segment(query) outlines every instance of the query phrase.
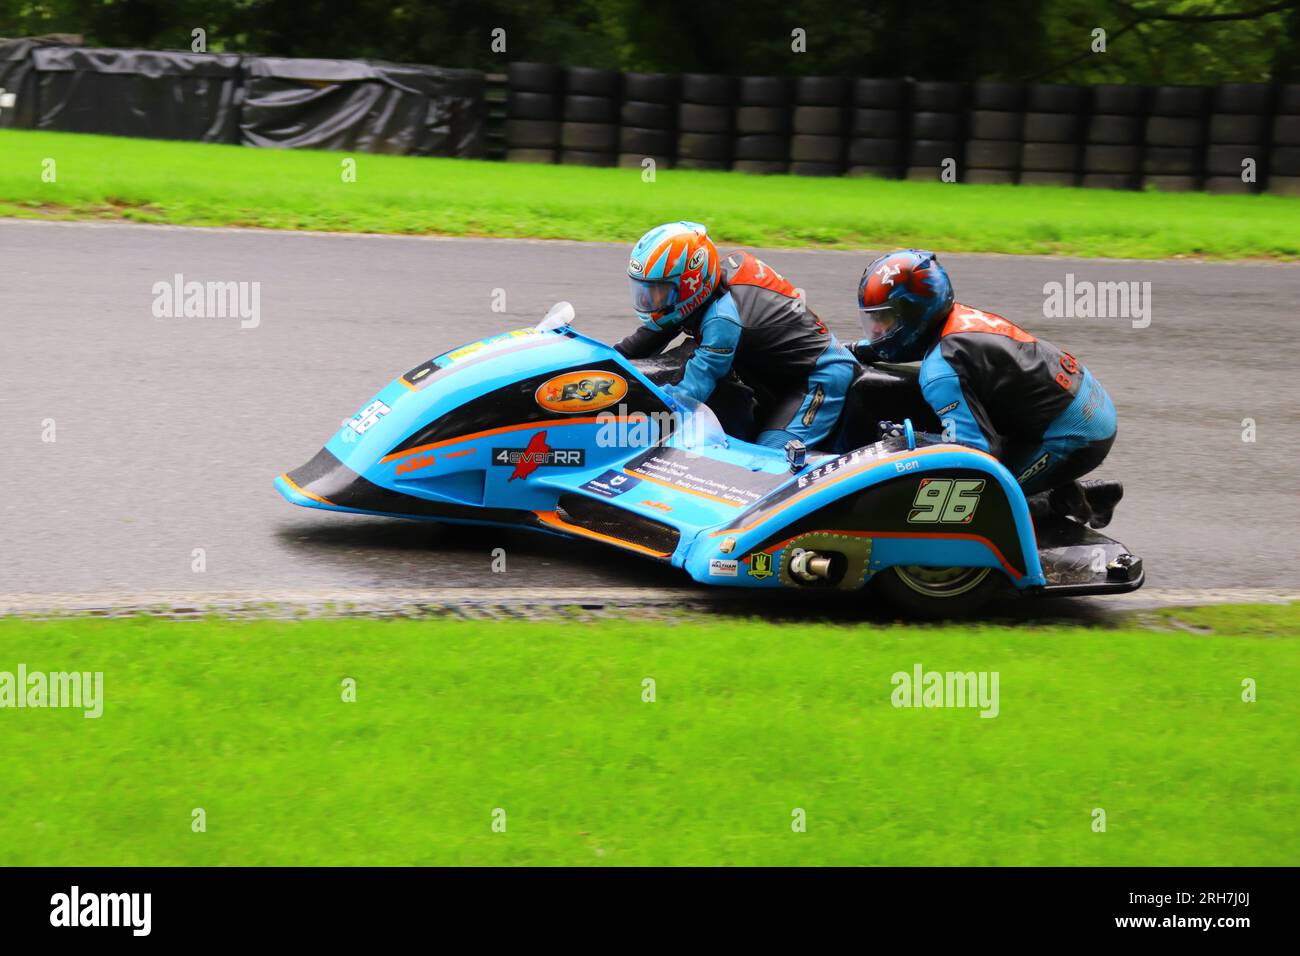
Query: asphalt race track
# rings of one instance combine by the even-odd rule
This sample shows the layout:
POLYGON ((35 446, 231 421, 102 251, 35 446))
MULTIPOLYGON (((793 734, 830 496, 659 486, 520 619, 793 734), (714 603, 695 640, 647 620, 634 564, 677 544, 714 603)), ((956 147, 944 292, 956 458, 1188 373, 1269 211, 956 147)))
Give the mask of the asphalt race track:
MULTIPOLYGON (((600 546, 519 532, 461 529, 294 509, 273 490, 272 477, 303 462, 386 381, 437 353, 495 332, 533 324, 555 299, 573 301, 582 330, 613 340, 632 328, 622 244, 345 236, 0 220, 0 420, 4 438, 0 594, 185 592, 189 594, 490 587, 540 592, 593 587, 694 587, 684 574, 600 546), (178 274, 187 280, 260 282, 260 323, 243 329, 238 319, 154 318, 154 285, 178 274), (507 573, 490 573, 490 551, 506 548, 507 573)), ((1300 319, 1300 265, 1082 260, 969 255, 944 257, 963 302, 1003 314, 1076 353, 1110 390, 1120 411, 1119 439, 1100 475, 1123 478, 1128 493, 1109 532, 1145 558, 1150 589, 1300 588, 1300 469, 1300 319), (1125 318, 1043 318, 1044 283, 1065 281, 1068 272, 1078 280, 1151 282, 1152 317, 1146 329, 1125 318), (1256 422, 1256 441, 1242 441, 1246 418, 1256 422)), ((853 294, 868 253, 777 250, 762 255, 797 286, 842 339, 854 338, 853 294)))

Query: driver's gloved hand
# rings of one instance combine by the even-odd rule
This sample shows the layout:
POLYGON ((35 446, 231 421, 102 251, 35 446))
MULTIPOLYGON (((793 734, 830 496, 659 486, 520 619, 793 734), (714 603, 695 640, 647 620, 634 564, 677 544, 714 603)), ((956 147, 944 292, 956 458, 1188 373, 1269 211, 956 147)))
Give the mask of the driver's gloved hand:
POLYGON ((881 438, 901 438, 905 437, 906 433, 905 425, 903 424, 890 421, 881 421, 877 423, 881 438))
POLYGON ((871 364, 881 359, 875 351, 865 340, 850 343, 847 347, 851 354, 862 364, 871 364))

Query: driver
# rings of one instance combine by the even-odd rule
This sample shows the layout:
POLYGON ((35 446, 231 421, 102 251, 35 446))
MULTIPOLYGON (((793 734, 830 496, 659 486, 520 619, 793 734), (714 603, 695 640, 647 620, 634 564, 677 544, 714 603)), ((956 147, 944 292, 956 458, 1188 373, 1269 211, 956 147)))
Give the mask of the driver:
POLYGON ((649 230, 633 247, 628 267, 633 306, 643 326, 614 346, 628 359, 645 358, 658 354, 682 332, 695 341, 695 348, 677 380, 665 388, 674 399, 689 404, 708 401, 719 381, 733 370, 759 394, 759 444, 779 449, 795 438, 811 448, 829 437, 836 424, 858 364, 818 317, 805 307, 799 292, 769 266, 745 251, 734 253, 723 262, 704 225, 680 220, 649 230))
POLYGON ((1115 406, 1100 382, 1073 356, 996 315, 956 303, 950 279, 932 251, 899 250, 880 257, 867 266, 859 282, 858 303, 867 337, 849 348, 861 361, 921 362, 919 380, 925 398, 943 424, 946 438, 994 454, 1016 477, 1026 495, 1045 492, 1049 510, 1079 518, 1096 528, 1105 527, 1122 495, 1122 486, 1116 481, 1077 481, 1104 461, 1118 429, 1115 406))

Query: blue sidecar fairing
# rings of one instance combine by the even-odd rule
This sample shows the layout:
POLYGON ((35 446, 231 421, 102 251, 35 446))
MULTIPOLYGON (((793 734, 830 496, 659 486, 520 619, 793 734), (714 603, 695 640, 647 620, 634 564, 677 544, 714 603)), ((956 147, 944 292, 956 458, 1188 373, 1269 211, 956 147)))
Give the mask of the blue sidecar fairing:
POLYGON ((1141 566, 1118 542, 1061 518, 1039 540, 1024 497, 1012 475, 990 455, 926 435, 879 441, 839 455, 809 454, 806 465, 794 471, 783 453, 724 435, 706 406, 684 415, 671 398, 614 349, 566 327, 519 330, 472 343, 424 363, 384 387, 308 463, 275 479, 279 492, 292 503, 312 508, 438 521, 513 526, 596 541, 683 568, 698 582, 756 588, 799 587, 857 588, 881 570, 895 566, 993 568, 1019 590, 1075 594, 1133 590, 1142 584, 1141 566), (800 552, 827 555, 818 575, 801 574, 800 552))

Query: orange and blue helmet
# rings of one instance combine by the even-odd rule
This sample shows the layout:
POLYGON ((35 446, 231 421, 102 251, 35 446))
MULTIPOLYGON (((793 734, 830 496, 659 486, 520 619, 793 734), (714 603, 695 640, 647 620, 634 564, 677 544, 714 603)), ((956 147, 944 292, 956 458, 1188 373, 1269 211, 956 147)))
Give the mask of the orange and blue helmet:
POLYGON ((860 280, 857 299, 867 342, 878 356, 886 361, 903 362, 921 359, 953 306, 954 294, 949 277, 933 252, 910 249, 891 252, 878 258, 868 265, 860 280))
POLYGON ((634 311, 645 325, 656 330, 667 330, 678 327, 713 296, 720 281, 720 257, 704 226, 695 222, 679 221, 657 226, 641 237, 632 249, 628 266, 628 274, 634 311))

